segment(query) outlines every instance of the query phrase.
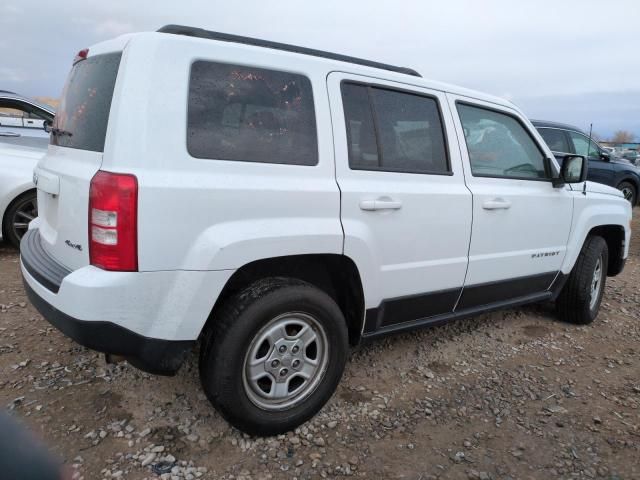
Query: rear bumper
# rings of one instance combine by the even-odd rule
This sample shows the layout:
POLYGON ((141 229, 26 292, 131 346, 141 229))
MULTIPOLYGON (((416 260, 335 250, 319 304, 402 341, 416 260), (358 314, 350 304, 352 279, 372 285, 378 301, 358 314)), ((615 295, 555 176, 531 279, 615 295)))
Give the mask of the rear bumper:
POLYGON ((46 301, 36 293, 25 279, 24 284, 27 295, 30 301, 46 320, 67 336, 82 345, 93 350, 109 354, 123 356, 133 365, 140 369, 150 373, 164 375, 173 375, 178 370, 193 347, 196 341, 171 341, 145 337, 116 324, 106 321, 83 321, 72 317, 62 312, 46 301))
POLYGON ((109 272, 89 265, 72 271, 60 265, 42 246, 37 228, 27 232, 21 244, 21 268, 26 290, 30 300, 46 320, 80 344, 97 351, 125 357, 130 363, 143 370, 157 374, 173 374, 180 366, 197 340, 219 294, 233 271, 171 271, 149 272, 109 272))

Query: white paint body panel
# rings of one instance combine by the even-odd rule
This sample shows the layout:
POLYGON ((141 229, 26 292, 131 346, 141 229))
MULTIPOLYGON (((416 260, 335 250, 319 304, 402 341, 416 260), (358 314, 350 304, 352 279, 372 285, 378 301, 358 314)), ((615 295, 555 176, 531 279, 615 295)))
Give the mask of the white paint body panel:
POLYGON ((450 149, 450 161, 453 175, 437 175, 359 170, 349 169, 347 136, 340 86, 342 81, 370 82, 380 86, 402 89, 435 97, 440 104, 448 144, 455 145, 456 137, 444 94, 435 90, 413 87, 403 83, 386 81, 382 79, 335 72, 328 76, 328 90, 332 108, 337 180, 342 194, 342 220, 345 235, 344 254, 354 260, 359 269, 364 289, 366 308, 376 307, 385 299, 447 289, 462 287, 467 267, 467 254, 471 232, 472 197, 463 180, 462 165, 459 148, 450 149), (385 197, 402 203, 399 210, 366 211, 359 208, 362 201, 373 201, 385 197))
MULTIPOLYGON (((497 108, 493 104, 450 94, 448 96, 464 159, 465 181, 473 195, 473 230, 469 252, 469 265, 465 285, 476 285, 514 278, 554 272, 559 270, 565 255, 570 230, 573 207, 573 195, 569 187, 554 188, 551 181, 542 181, 481 177, 472 175, 463 129, 457 112, 456 101, 472 102, 480 107, 497 108), (512 204, 508 209, 486 210, 483 204, 493 201, 503 201, 512 204)), ((526 124, 526 118, 517 109, 498 107, 502 111, 516 117, 526 124)), ((546 145, 536 137, 540 148, 546 145)), ((547 150, 547 158, 555 158, 547 150)))
POLYGON ((40 297, 66 314, 85 321, 108 321, 122 326, 138 334, 151 338, 171 340, 192 340, 198 338, 203 324, 213 307, 215 300, 233 272, 224 270, 195 272, 188 271, 140 272, 108 272, 92 266, 81 267, 65 277, 57 295, 42 286, 21 266, 24 278, 40 297))
POLYGON ((603 225, 619 225, 625 227, 625 246, 623 254, 623 259, 628 257, 631 233, 630 224, 632 213, 632 208, 629 202, 625 200, 619 191, 610 187, 592 182, 586 182, 586 195, 583 191, 582 185, 573 185, 574 207, 570 237, 567 243, 567 252, 561 270, 565 274, 570 272, 578 257, 581 247, 590 231, 594 228, 603 225))
MULTIPOLYGON (((459 118, 446 96, 459 97, 524 115, 507 101, 476 92, 397 73, 271 49, 158 33, 129 35, 91 47, 89 56, 124 49, 114 94, 103 154, 50 146, 37 171, 59 181, 57 196, 39 190, 42 217, 31 226, 40 229, 44 247, 54 258, 74 271, 64 279, 58 295, 47 291, 23 270, 26 279, 40 296, 66 314, 87 321, 107 320, 148 337, 178 340, 196 339, 225 283, 237 269, 255 260, 298 254, 344 254, 354 260, 362 279, 367 309, 376 307, 385 299, 558 270, 569 272, 589 228, 603 224, 623 225, 629 238, 630 208, 621 198, 596 192, 585 196, 568 188, 554 189, 547 182, 475 180, 471 177, 459 118), (299 73, 308 76, 313 88, 317 128, 319 163, 314 167, 195 159, 186 150, 189 66, 196 60, 209 60, 299 73), (442 111, 453 173, 449 176, 353 171, 348 166, 345 126, 338 82, 347 77, 408 89, 438 97, 442 111), (139 273, 108 272, 89 266, 88 247, 81 252, 64 245, 64 239, 87 246, 89 181, 98 169, 136 175, 139 185, 138 220, 139 273), (370 212, 359 209, 360 200, 373 200, 386 195, 403 201, 400 211, 370 212), (477 203, 498 193, 514 202, 509 213, 483 211, 477 203), (560 255, 531 261, 530 253, 558 249, 560 255)), ((525 120, 532 135, 544 144, 535 129, 525 120)))

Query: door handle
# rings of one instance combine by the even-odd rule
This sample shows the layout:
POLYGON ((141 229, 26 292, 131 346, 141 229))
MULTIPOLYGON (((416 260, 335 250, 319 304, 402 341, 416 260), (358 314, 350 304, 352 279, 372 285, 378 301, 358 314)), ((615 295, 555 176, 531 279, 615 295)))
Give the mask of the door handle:
POLYGON ((495 199, 486 201, 483 204, 483 209, 488 210, 509 209, 511 206, 511 202, 500 198, 495 199))
POLYGON ((1 133, 0 131, 0 137, 20 137, 21 135, 19 133, 6 131, 2 131, 1 133))
POLYGON ((400 201, 384 198, 373 200, 361 200, 359 204, 360 209, 367 211, 386 210, 397 210, 401 208, 402 204, 400 201))

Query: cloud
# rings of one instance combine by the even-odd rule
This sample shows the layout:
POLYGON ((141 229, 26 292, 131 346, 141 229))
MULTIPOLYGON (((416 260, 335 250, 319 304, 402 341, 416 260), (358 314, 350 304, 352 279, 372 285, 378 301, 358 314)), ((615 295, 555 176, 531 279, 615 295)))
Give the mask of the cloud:
POLYGON ((598 133, 602 137, 608 138, 617 130, 630 130, 640 137, 640 89, 627 91, 617 92, 593 92, 577 95, 563 95, 539 97, 526 97, 513 99, 530 118, 555 121, 571 124, 579 127, 586 131, 593 125, 593 131, 598 133))
POLYGON ((118 21, 111 19, 104 21, 97 24, 95 30, 99 36, 108 38, 111 37, 115 37, 126 33, 130 33, 135 31, 135 27, 131 23, 118 21))
POLYGON ((17 68, 13 68, 3 67, 0 66, 0 77, 4 82, 10 84, 19 84, 27 79, 27 74, 21 70, 17 68))
POLYGON ((296 0, 224 2, 213 0, 191 0, 185 3, 162 0, 111 0, 107 2, 88 2, 84 0, 66 0, 62 2, 23 2, 0 6, 0 22, 3 26, 3 38, 12 41, 0 47, 4 68, 27 73, 26 81, 0 77, 0 88, 13 88, 29 95, 58 96, 74 55, 80 49, 123 33, 154 30, 165 24, 178 23, 327 50, 415 68, 426 77, 504 96, 505 92, 516 100, 537 98, 553 100, 536 102, 549 108, 545 111, 536 111, 536 115, 551 119, 555 116, 570 117, 571 113, 557 108, 589 108, 599 92, 619 92, 610 97, 609 114, 599 104, 584 113, 585 118, 599 118, 605 130, 625 116, 617 116, 632 99, 626 92, 637 90, 640 77, 637 29, 621 25, 620 17, 627 26, 640 25, 640 10, 636 0, 617 0, 614 5, 605 7, 600 0, 542 0, 523 2, 508 0, 450 0, 443 2, 412 0, 389 2, 362 0, 325 0, 321 3, 296 0), (564 100, 576 97, 583 101, 564 100))

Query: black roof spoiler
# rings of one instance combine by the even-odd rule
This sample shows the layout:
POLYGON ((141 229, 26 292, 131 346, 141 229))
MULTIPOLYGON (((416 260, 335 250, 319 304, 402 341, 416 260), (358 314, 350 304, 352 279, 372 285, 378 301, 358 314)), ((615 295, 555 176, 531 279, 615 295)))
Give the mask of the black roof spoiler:
POLYGON ((166 25, 158 30, 158 32, 195 37, 199 38, 243 44, 285 51, 318 57, 371 67, 418 77, 422 76, 416 71, 409 68, 395 66, 368 60, 309 48, 259 39, 217 32, 193 27, 177 25, 166 25))

